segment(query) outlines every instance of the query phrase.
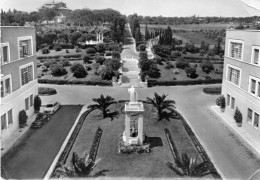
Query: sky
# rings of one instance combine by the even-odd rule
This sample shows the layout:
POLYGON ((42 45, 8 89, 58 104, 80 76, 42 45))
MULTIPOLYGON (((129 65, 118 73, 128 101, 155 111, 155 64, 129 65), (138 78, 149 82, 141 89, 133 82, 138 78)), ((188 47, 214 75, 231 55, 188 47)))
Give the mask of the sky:
MULTIPOLYGON (((260 15, 260 0, 60 0, 65 3, 66 3, 68 8, 73 9, 71 10, 78 9, 86 8, 93 9, 98 9, 111 8, 119 11, 123 14, 127 15, 135 13, 139 15, 148 16, 158 16, 160 15, 168 17, 181 16, 191 16, 195 15, 200 17, 207 16, 243 17, 255 15, 260 15)), ((0 8, 6 11, 9 9, 13 9, 30 12, 35 11, 46 2, 50 2, 50 0, 0 0, 0 8)), ((58 3, 58 0, 54 1, 58 3)))

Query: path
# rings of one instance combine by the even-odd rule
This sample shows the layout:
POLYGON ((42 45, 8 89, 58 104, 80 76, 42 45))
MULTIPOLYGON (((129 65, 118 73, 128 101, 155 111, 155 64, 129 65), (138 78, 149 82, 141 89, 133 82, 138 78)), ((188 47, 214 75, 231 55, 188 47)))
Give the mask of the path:
POLYGON ((122 79, 122 83, 121 87, 129 87, 132 85, 134 85, 136 87, 142 87, 138 78, 138 76, 140 72, 138 65, 139 54, 135 51, 135 43, 133 38, 131 34, 129 25, 127 25, 126 30, 126 32, 124 44, 124 48, 121 54, 121 57, 123 61, 123 66, 122 71, 123 75, 122 79))
MULTIPOLYGON (((188 122, 197 135, 198 138, 212 161, 223 176, 228 179, 248 179, 253 173, 259 169, 260 165, 260 159, 254 155, 244 141, 238 137, 210 110, 210 106, 215 105, 215 100, 218 96, 206 96, 201 93, 204 86, 177 86, 175 87, 165 87, 143 88, 137 89, 138 95, 143 101, 148 97, 152 97, 154 92, 161 94, 164 93, 170 95, 168 97, 175 100, 177 109, 179 111, 185 116, 188 122)), ((42 97, 43 104, 50 100, 57 100, 64 104, 85 104, 92 103, 92 98, 97 97, 101 94, 113 96, 117 100, 128 99, 129 95, 126 90, 119 88, 87 86, 76 86, 42 85, 40 86, 51 87, 56 89, 58 93, 57 95, 46 97, 42 97), (83 95, 87 93, 87 95, 83 95)))

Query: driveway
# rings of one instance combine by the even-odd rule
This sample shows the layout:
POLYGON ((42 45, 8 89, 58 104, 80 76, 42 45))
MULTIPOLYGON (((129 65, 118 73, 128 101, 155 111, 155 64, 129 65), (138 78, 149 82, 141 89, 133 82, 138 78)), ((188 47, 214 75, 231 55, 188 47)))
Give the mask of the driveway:
POLYGON ((61 146, 78 115, 82 107, 81 105, 65 105, 60 108, 51 118, 49 122, 39 129, 29 129, 20 141, 14 145, 14 147, 2 157, 2 161, 1 164, 4 168, 9 179, 42 179, 48 170, 55 157, 60 149, 61 146))
MULTIPOLYGON (((169 95, 168 97, 176 101, 177 110, 183 114, 186 118, 191 127, 196 133, 198 138, 219 171, 224 178, 231 179, 248 179, 260 166, 260 161, 250 150, 250 149, 243 140, 236 136, 215 114, 210 111, 210 106, 215 105, 215 101, 218 96, 206 96, 201 93, 204 86, 177 86, 175 87, 164 87, 142 88, 137 89, 139 99, 145 100, 147 97, 151 97, 155 91, 160 94, 164 93, 169 95)), ((47 87, 53 87, 58 91, 57 95, 47 97, 42 97, 43 103, 54 99, 66 104, 92 104, 92 98, 100 97, 100 94, 109 95, 113 97, 117 100, 126 100, 130 98, 126 88, 101 87, 95 86, 76 86, 54 85, 40 85, 47 87)))

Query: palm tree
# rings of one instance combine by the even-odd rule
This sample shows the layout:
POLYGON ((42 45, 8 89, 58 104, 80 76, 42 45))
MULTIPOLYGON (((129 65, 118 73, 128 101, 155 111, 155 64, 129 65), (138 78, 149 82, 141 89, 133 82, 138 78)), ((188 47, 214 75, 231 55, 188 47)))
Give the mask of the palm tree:
POLYGON ((166 115, 168 115, 166 111, 164 110, 168 110, 172 112, 173 112, 175 108, 174 103, 175 105, 175 101, 173 100, 166 100, 167 95, 163 94, 161 95, 163 96, 158 95, 155 91, 154 96, 154 98, 152 99, 148 97, 147 98, 147 102, 152 104, 157 110, 158 116, 158 121, 159 121, 166 117, 166 115))
POLYGON ((62 165, 55 170, 54 176, 55 178, 59 178, 78 177, 89 177, 91 172, 97 164, 101 161, 101 159, 97 159, 97 160, 89 158, 90 157, 89 154, 86 153, 84 157, 82 158, 81 158, 74 152, 73 151, 71 162, 71 166, 67 167, 64 165, 62 165))
POLYGON ((104 118, 106 118, 108 115, 108 111, 110 110, 106 109, 112 104, 114 104, 117 102, 114 100, 115 99, 109 96, 104 97, 103 94, 99 97, 101 98, 93 98, 92 100, 98 104, 93 104, 88 106, 88 108, 92 109, 93 110, 98 109, 102 111, 103 117, 104 118))
POLYGON ((174 163, 172 163, 168 161, 165 162, 167 167, 168 167, 172 170, 178 175, 183 176, 198 177, 202 177, 208 174, 210 174, 210 170, 209 172, 207 165, 208 163, 207 161, 200 163, 197 162, 197 157, 195 158, 190 158, 186 153, 182 153, 182 158, 176 158, 174 159, 174 163))

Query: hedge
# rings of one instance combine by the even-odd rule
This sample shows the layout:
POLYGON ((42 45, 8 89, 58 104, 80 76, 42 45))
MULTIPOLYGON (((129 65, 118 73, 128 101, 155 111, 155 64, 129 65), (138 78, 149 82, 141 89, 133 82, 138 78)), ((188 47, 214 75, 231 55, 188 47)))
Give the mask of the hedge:
POLYGON ((221 93, 221 87, 205 87, 207 88, 203 88, 203 92, 207 94, 216 95, 220 95, 221 93))
POLYGON ((187 56, 183 56, 184 59, 191 60, 202 60, 200 61, 204 60, 208 60, 221 61, 223 62, 225 60, 222 58, 212 58, 214 57, 210 58, 204 57, 199 57, 187 56))
POLYGON ((43 96, 46 95, 46 96, 51 95, 57 94, 57 93, 56 89, 52 88, 40 87, 38 89, 39 95, 43 96))
POLYGON ((67 58, 81 58, 82 55, 80 54, 71 54, 69 55, 62 55, 64 56, 60 55, 48 56, 37 56, 37 59, 59 59, 60 57, 67 58))
POLYGON ((87 81, 73 80, 69 80, 55 79, 57 80, 53 79, 38 79, 38 83, 43 84, 53 84, 64 85, 75 84, 90 85, 107 86, 112 86, 112 82, 108 81, 87 81))
POLYGON ((168 86, 185 85, 192 85, 209 84, 217 84, 222 83, 222 79, 210 79, 208 80, 187 80, 183 81, 179 80, 175 81, 162 81, 152 80, 148 80, 148 87, 159 86, 168 86))

